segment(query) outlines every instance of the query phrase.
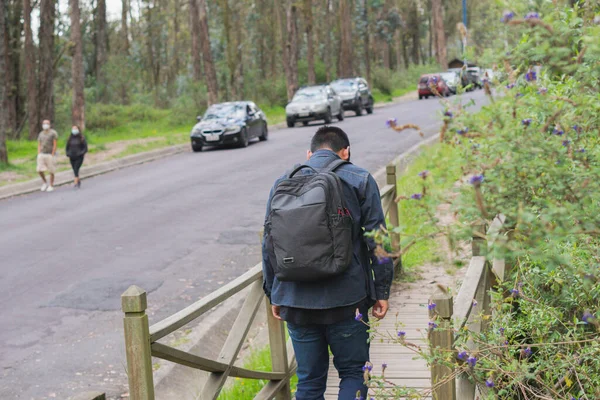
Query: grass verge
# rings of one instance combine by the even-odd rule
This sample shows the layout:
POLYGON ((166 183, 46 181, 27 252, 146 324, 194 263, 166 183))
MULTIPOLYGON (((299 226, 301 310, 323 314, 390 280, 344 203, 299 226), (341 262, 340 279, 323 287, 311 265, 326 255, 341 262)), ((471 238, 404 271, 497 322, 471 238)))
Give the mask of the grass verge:
POLYGON ((431 222, 431 214, 435 212, 429 205, 434 204, 433 199, 445 196, 455 183, 462 175, 462 157, 458 149, 450 145, 437 143, 424 149, 402 173, 398 181, 398 195, 404 197, 398 202, 400 220, 401 240, 402 247, 406 246, 415 238, 424 238, 416 241, 402 258, 404 271, 410 276, 414 272, 414 268, 429 262, 439 261, 440 256, 438 250, 439 246, 435 238, 425 238, 435 232, 435 227, 431 222), (421 200, 411 199, 412 194, 424 193, 424 184, 426 188, 426 193, 421 200), (427 179, 423 180, 418 174, 425 170, 429 171, 427 179))
MULTIPOLYGON (((252 400, 258 392, 268 383, 268 381, 247 379, 233 378, 232 384, 226 387, 221 393, 218 398, 220 400, 252 400)), ((263 371, 268 372, 272 371, 271 362, 270 348, 267 345, 263 348, 254 350, 243 365, 243 368, 258 371, 263 371)), ((292 392, 296 389, 297 377, 293 376, 291 382, 292 392)))

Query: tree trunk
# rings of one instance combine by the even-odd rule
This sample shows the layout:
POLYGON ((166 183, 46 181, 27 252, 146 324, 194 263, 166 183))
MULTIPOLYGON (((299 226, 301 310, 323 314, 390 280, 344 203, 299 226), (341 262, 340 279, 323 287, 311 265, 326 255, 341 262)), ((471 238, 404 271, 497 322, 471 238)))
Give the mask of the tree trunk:
POLYGON ((332 37, 331 39, 332 34, 331 30, 332 26, 331 16, 332 12, 332 0, 326 0, 326 8, 325 15, 326 27, 325 31, 326 35, 325 42, 325 54, 326 74, 326 78, 329 83, 332 79, 332 37))
POLYGON ((286 44, 284 54, 284 66, 286 77, 288 101, 291 99, 298 88, 298 61, 297 56, 298 52, 297 39, 297 9, 292 0, 288 0, 286 6, 286 44))
POLYGON ((235 68, 234 75, 234 84, 236 88, 237 98, 233 100, 241 100, 245 97, 244 90, 244 71, 243 48, 244 50, 242 35, 242 30, 245 25, 245 20, 244 5, 237 1, 233 11, 234 43, 234 56, 235 54, 234 63, 235 68))
POLYGON ((369 0, 364 0, 363 7, 364 40, 364 54, 365 62, 366 78, 369 83, 371 80, 371 66, 370 41, 370 36, 369 13, 369 0))
POLYGON ((7 124, 9 131, 9 138, 16 139, 24 116, 22 104, 21 89, 21 40, 23 24, 22 23, 22 4, 21 0, 13 0, 8 2, 6 18, 7 23, 6 28, 6 44, 7 55, 6 62, 6 93, 8 104, 8 119, 7 124))
POLYGON ((206 0, 199 0, 198 6, 201 38, 202 55, 204 66, 208 96, 208 104, 210 105, 218 102, 218 84, 216 71, 212 56, 210 35, 209 31, 206 0))
POLYGON ((420 24, 418 11, 417 4, 413 1, 411 5, 410 17, 411 21, 412 52, 413 63, 418 66, 420 57, 420 24))
POLYGON ((33 41, 33 37, 31 25, 31 13, 32 9, 31 0, 23 0, 24 10, 24 34, 25 38, 24 49, 25 72, 27 81, 27 106, 28 128, 28 139, 35 140, 40 129, 39 127, 40 123, 38 112, 38 92, 36 68, 35 46, 33 41))
MULTIPOLYGON (((0 164, 8 164, 8 157, 6 145, 8 126, 8 99, 6 95, 6 87, 4 84, 0 84, 0 164)), ((7 2, 3 0, 4 1, 0 1, 0 82, 4 82, 7 80, 6 67, 6 60, 8 51, 6 38, 8 25, 7 14, 8 11, 7 2)))
POLYGON ((129 39, 128 20, 129 0, 122 0, 121 26, 121 32, 122 48, 123 54, 128 55, 130 46, 129 39))
POLYGON ((200 82, 202 79, 202 66, 200 40, 201 33, 200 32, 200 22, 198 0, 189 0, 189 10, 191 30, 191 40, 192 44, 191 48, 193 69, 193 78, 195 82, 200 82))
POLYGON ((54 121, 54 95, 53 91, 54 73, 54 42, 55 0, 40 0, 40 7, 39 50, 39 116, 42 120, 46 119, 54 121))
POLYGON ((98 93, 98 100, 102 102, 108 102, 107 94, 108 94, 106 77, 104 71, 104 66, 107 62, 108 50, 108 39, 106 13, 106 0, 97 0, 97 4, 95 20, 96 26, 96 70, 95 70, 98 93))
POLYGON ((340 60, 339 65, 340 69, 339 74, 341 78, 347 78, 353 76, 353 65, 352 42, 352 21, 350 0, 340 0, 340 31, 341 35, 340 50, 340 60))
POLYGON ((403 57, 402 53, 403 49, 401 37, 403 33, 400 27, 399 29, 397 29, 394 36, 395 48, 396 63, 395 67, 396 71, 400 71, 401 69, 403 57))
POLYGON ((84 85, 83 54, 83 50, 80 20, 80 11, 79 0, 69 0, 70 9, 72 58, 72 82, 73 90, 72 113, 72 124, 78 126, 81 130, 85 130, 85 108, 84 85))
POLYGON ((402 54, 404 62, 405 68, 408 69, 409 67, 409 58, 408 53, 406 36, 405 32, 401 29, 400 36, 401 36, 402 54))
POLYGON ((444 20, 442 2, 441 0, 432 0, 432 16, 434 28, 433 30, 435 33, 436 56, 437 62, 443 67, 441 68, 446 68, 447 64, 447 55, 446 40, 444 26, 444 20))
POLYGON ((313 12, 312 10, 313 4, 312 0, 304 0, 305 29, 307 37, 307 65, 308 69, 307 74, 308 84, 315 84, 316 80, 314 58, 314 44, 313 21, 313 12))

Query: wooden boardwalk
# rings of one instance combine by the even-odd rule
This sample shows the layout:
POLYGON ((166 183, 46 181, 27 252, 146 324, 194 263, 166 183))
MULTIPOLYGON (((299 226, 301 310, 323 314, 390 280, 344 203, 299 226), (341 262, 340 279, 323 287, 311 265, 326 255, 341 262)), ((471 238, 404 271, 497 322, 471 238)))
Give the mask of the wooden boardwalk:
MULTIPOLYGON (((380 332, 388 332, 392 335, 397 336, 397 322, 404 325, 399 329, 406 332, 406 340, 417 345, 425 345, 424 335, 426 335, 429 321, 427 307, 429 297, 433 290, 434 286, 425 280, 410 284, 394 284, 390 298, 390 310, 377 329, 380 332)), ((374 374, 380 375, 382 363, 387 363, 386 379, 397 385, 413 388, 430 388, 430 372, 424 360, 415 360, 415 354, 400 344, 376 340, 371 344, 371 360, 373 364, 374 374)), ((329 371, 328 386, 325 396, 326 400, 337 400, 339 379, 337 371, 331 362, 329 371)))

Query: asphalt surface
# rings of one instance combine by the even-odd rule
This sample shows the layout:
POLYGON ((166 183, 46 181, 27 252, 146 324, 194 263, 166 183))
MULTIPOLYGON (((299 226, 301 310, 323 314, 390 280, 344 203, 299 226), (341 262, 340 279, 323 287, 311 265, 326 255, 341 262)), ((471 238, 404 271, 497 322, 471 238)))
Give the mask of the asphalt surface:
MULTIPOLYGON (((150 323, 155 322, 197 300, 244 272, 260 260, 259 243, 268 192, 275 179, 293 165, 305 159, 311 136, 320 124, 313 123, 309 126, 273 131, 267 142, 254 142, 246 149, 209 149, 200 153, 186 153, 117 171, 83 181, 81 191, 62 186, 52 193, 37 193, 0 201, 0 385, 0 399, 66 399, 72 394, 91 389, 105 390, 111 399, 127 392, 120 295, 129 285, 136 284, 148 291, 150 323)), ((395 132, 385 127, 386 119, 396 117, 399 124, 416 123, 430 136, 440 125, 441 106, 437 100, 416 100, 374 110, 374 115, 352 117, 350 111, 344 121, 335 123, 350 135, 353 162, 373 172, 422 140, 415 131, 395 132)), ((464 96, 481 104, 484 100, 483 93, 479 91, 464 96)))

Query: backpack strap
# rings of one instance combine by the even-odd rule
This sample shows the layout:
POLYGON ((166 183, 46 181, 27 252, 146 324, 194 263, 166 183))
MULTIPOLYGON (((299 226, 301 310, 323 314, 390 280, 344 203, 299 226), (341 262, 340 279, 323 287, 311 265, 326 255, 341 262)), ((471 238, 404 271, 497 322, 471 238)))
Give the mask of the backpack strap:
POLYGON ((331 162, 320 171, 323 172, 333 172, 337 169, 343 165, 347 164, 351 164, 350 162, 342 159, 335 159, 335 160, 331 162))
POLYGON ((296 173, 305 168, 309 168, 310 169, 316 173, 319 173, 314 168, 308 165, 304 164, 296 167, 288 176, 288 178, 292 178, 296 173))

